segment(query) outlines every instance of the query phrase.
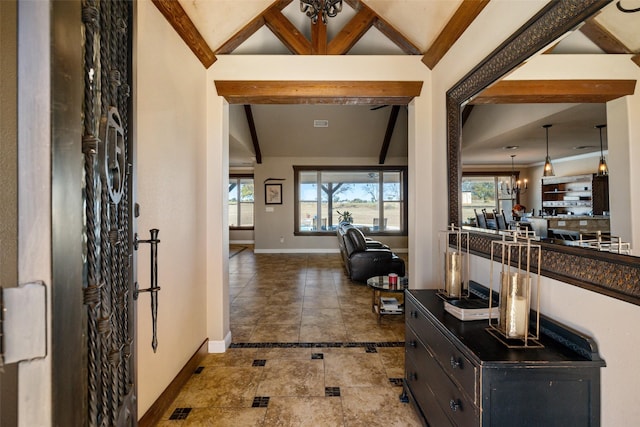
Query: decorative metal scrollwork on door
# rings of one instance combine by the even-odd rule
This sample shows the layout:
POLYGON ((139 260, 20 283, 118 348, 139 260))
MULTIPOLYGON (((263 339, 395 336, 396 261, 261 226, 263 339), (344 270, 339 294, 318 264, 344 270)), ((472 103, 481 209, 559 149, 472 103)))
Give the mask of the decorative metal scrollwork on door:
POLYGON ((102 178, 106 183, 112 203, 117 204, 120 202, 124 189, 125 159, 124 132, 121 119, 117 109, 111 106, 107 111, 107 115, 101 119, 100 132, 100 140, 102 143, 102 150, 104 162, 101 169, 102 174, 102 178))
POLYGON ((87 408, 86 421, 90 426, 134 426, 137 422, 134 379, 133 335, 132 270, 131 184, 132 153, 128 130, 130 95, 132 2, 125 0, 82 0, 82 18, 84 26, 84 70, 83 131, 84 175, 86 277, 83 287, 86 310, 86 365, 87 403, 82 406, 87 408))

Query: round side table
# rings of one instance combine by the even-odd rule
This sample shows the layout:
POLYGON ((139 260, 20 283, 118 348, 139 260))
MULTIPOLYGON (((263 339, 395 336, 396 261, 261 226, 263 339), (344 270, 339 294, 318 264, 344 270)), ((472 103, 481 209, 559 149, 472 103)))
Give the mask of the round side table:
POLYGON ((404 314, 404 304, 399 305, 398 310, 393 310, 387 311, 382 308, 381 299, 381 293, 400 294, 404 294, 404 290, 408 288, 408 277, 398 277, 398 284, 390 285, 388 276, 375 276, 367 279, 367 286, 372 289, 372 311, 377 314, 378 323, 380 323, 381 317, 384 315, 399 314, 404 314))

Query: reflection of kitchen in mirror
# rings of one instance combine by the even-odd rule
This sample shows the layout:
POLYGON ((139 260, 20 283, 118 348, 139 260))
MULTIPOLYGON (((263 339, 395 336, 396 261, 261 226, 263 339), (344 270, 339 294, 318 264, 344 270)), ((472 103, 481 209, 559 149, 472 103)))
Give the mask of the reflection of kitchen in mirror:
POLYGON ((466 225, 497 230, 507 228, 534 231, 536 236, 546 242, 574 246, 589 247, 627 254, 640 242, 633 242, 634 222, 630 201, 631 137, 629 133, 628 95, 634 95, 638 69, 625 54, 627 64, 616 68, 607 63, 601 72, 589 68, 593 58, 605 52, 580 31, 575 31, 543 53, 538 55, 470 100, 462 109, 462 170, 461 221, 466 225), (552 172, 546 175, 544 168, 547 157, 552 163, 552 172), (576 68, 576 62, 585 64, 586 72, 576 68), (603 160, 609 166, 605 174, 600 165, 603 160))

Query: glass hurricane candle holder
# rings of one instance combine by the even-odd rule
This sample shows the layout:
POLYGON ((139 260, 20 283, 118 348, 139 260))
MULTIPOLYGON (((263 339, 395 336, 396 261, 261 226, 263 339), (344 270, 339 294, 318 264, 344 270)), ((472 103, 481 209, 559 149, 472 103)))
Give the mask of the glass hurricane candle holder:
POLYGON ((510 348, 537 347, 542 347, 538 340, 539 334, 540 271, 541 261, 540 245, 532 244, 532 239, 523 238, 514 233, 513 240, 492 241, 491 250, 491 282, 489 304, 489 311, 497 309, 499 314, 495 320, 490 316, 488 331, 495 337, 510 348), (498 307, 493 306, 494 299, 493 292, 499 288, 498 307), (535 301, 532 307, 532 291, 535 291, 534 297, 535 301), (531 318, 532 313, 535 317, 531 318))
POLYGON ((499 329, 506 338, 512 338, 525 339, 528 331, 529 315, 529 308, 527 298, 529 294, 530 282, 526 276, 519 272, 511 272, 507 271, 500 273, 501 278, 499 319, 498 322, 499 329))
POLYGON ((442 267, 439 270, 439 282, 442 286, 438 291, 440 295, 446 298, 459 299, 468 296, 469 258, 469 232, 465 232, 459 227, 451 225, 448 229, 439 233, 439 248, 438 252, 439 260, 438 265, 442 267))

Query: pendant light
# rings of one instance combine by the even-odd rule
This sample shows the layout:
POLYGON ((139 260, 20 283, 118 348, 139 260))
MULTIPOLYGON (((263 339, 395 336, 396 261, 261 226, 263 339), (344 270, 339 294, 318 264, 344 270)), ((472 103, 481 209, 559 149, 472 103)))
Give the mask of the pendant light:
POLYGON ((596 125, 595 128, 598 128, 600 133, 600 149, 601 153, 597 174, 599 176, 607 176, 608 174, 608 167, 604 157, 603 148, 602 129, 606 127, 606 124, 602 124, 600 125, 596 125))
POLYGON ((542 125, 544 129, 545 127, 546 133, 546 155, 545 162, 543 170, 543 176, 545 177, 550 176, 554 176, 554 172, 549 155, 549 129, 552 125, 551 124, 542 125))

